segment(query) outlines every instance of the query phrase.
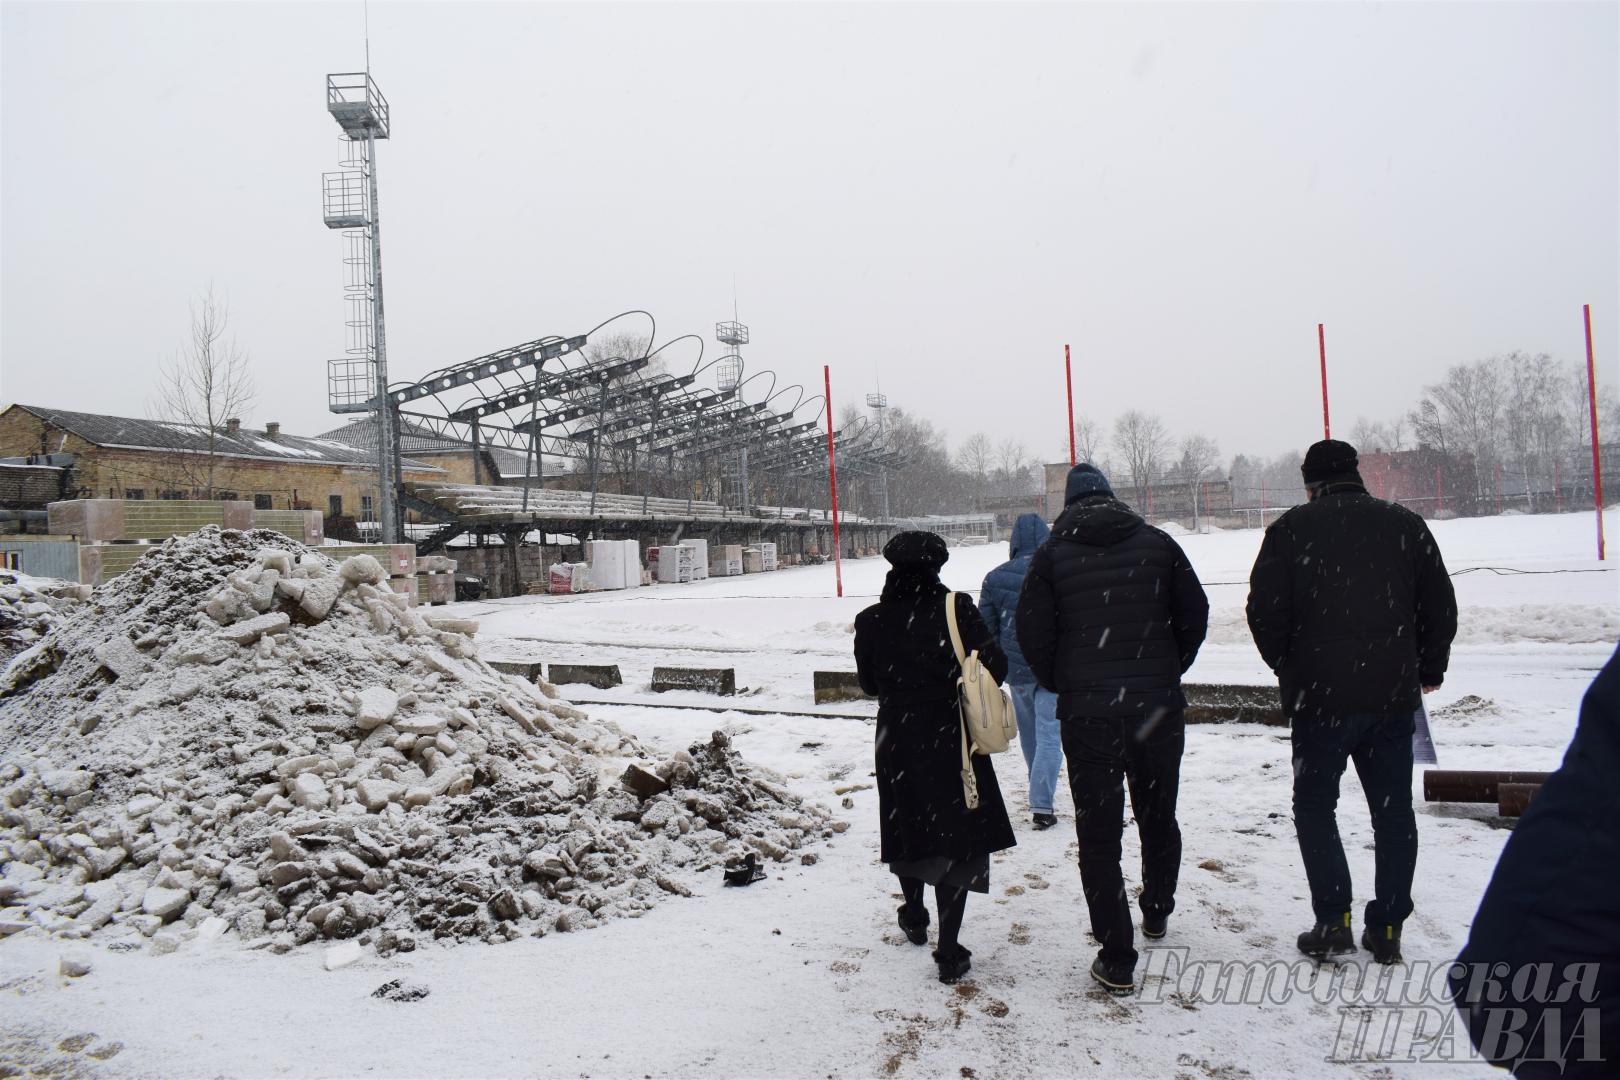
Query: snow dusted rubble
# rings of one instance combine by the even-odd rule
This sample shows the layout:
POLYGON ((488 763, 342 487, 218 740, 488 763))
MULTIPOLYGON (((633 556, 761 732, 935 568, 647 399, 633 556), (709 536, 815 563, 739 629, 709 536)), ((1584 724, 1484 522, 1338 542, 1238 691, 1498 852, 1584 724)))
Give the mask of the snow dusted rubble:
POLYGON ((321 938, 349 939, 383 953, 412 949, 424 938, 496 940, 590 927, 612 917, 638 915, 668 893, 689 895, 691 877, 751 848, 775 860, 836 830, 826 810, 806 805, 741 762, 723 735, 656 762, 615 726, 593 721, 544 686, 501 675, 477 657, 470 623, 424 619, 385 583, 382 567, 365 554, 339 564, 276 533, 206 530, 172 540, 57 620, 0 678, 0 936, 36 928, 65 937, 105 935, 152 939, 153 952, 170 951, 185 937, 217 937, 228 929, 279 950, 321 938))
POLYGON ((76 584, 23 576, 11 571, 0 571, 0 666, 36 645, 50 630, 61 613, 69 610, 88 596, 90 589, 76 584))

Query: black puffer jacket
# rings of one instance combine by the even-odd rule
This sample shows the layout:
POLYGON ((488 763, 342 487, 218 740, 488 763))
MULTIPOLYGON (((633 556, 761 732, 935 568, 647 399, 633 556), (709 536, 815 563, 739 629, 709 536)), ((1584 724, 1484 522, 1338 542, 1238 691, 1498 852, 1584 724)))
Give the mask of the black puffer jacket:
POLYGON ((1358 483, 1330 484, 1316 500, 1293 508, 1268 527, 1252 573, 1246 616, 1259 653, 1279 678, 1284 709, 1293 720, 1329 718, 1351 714, 1413 712, 1420 704, 1422 687, 1442 684, 1457 623, 1455 594, 1439 549, 1423 518, 1405 508, 1373 497, 1358 483))
MULTIPOLYGON (((854 652, 862 689, 879 697, 875 753, 882 862, 921 860, 935 855, 959 861, 1014 846, 1015 840, 990 757, 972 755, 981 805, 972 811, 966 806, 961 775, 961 721, 956 698, 956 680, 961 670, 949 638, 944 605, 948 590, 933 576, 891 572, 880 602, 860 612, 855 622, 854 652)), ((1006 678, 1007 660, 967 594, 955 595, 959 631, 967 651, 977 650, 985 666, 999 682, 1006 678)))
POLYGON ((1017 620, 1019 644, 1039 686, 1058 693, 1058 717, 1145 717, 1186 707, 1179 678, 1192 664, 1207 632, 1208 602, 1197 576, 1178 543, 1113 498, 1092 495, 1069 505, 1054 524, 1050 538, 1034 555, 1019 600, 1017 620))

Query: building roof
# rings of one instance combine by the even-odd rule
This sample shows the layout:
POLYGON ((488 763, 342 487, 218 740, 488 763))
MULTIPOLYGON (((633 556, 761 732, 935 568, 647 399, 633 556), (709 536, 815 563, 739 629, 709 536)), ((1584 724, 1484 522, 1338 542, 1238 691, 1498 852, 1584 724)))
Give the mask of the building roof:
MULTIPOLYGON (((159 452, 210 453, 208 433, 201 427, 172 422, 92 414, 21 404, 15 405, 55 427, 78 436, 100 448, 159 452)), ((366 450, 331 438, 295 436, 283 432, 272 436, 264 431, 243 427, 232 433, 221 430, 214 433, 212 453, 220 457, 266 461, 337 465, 364 468, 377 466, 374 454, 366 450)), ((443 471, 419 461, 405 460, 403 466, 414 471, 443 471)))
MULTIPOLYGON (((402 419, 400 431, 401 454, 471 453, 471 442, 439 434, 423 426, 402 419)), ((373 416, 366 415, 324 433, 319 438, 341 442, 357 448, 375 448, 377 440, 377 426, 373 416)), ((481 444, 480 450, 501 479, 522 478, 525 470, 525 454, 519 450, 481 444)))

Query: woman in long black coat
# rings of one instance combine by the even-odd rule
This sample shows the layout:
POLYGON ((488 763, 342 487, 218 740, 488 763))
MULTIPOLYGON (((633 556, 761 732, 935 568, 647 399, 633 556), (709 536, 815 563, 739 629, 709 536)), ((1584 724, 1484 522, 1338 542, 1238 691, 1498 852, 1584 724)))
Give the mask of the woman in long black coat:
MULTIPOLYGON (((899 910, 899 923, 913 943, 926 945, 929 917, 924 902, 924 884, 934 884, 940 924, 935 956, 941 981, 953 982, 968 970, 970 953, 957 940, 969 891, 989 892, 989 854, 1016 844, 990 758, 973 755, 980 805, 971 811, 966 804, 961 773, 962 724, 955 692, 960 668, 949 634, 945 605, 948 592, 938 575, 949 554, 944 541, 933 533, 910 531, 893 536, 882 553, 892 565, 879 603, 862 611, 855 621, 855 656, 862 689, 879 698, 876 738, 876 774, 881 820, 881 858, 899 878, 905 903, 899 910)), ((955 597, 958 627, 966 652, 978 651, 982 664, 1000 682, 1006 678, 1007 660, 967 594, 955 597)))

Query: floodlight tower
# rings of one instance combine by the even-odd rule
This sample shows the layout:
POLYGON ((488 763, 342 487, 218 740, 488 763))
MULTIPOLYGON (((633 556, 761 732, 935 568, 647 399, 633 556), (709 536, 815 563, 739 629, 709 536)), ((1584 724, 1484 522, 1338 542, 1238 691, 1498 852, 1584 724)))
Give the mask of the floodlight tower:
MULTIPOLYGON (((719 388, 723 391, 736 388, 740 383, 743 367, 739 346, 749 343, 749 327, 735 320, 734 312, 734 321, 716 323, 716 338, 718 342, 731 347, 731 356, 721 361, 717 373, 719 388)), ((748 450, 745 443, 739 450, 738 466, 740 479, 741 509, 747 510, 751 501, 748 471, 748 450)))
MULTIPOLYGON (((866 405, 876 412, 879 441, 879 445, 887 451, 888 445, 886 419, 886 412, 889 406, 888 398, 881 391, 866 395, 866 405)), ((889 496, 887 481, 887 468, 885 464, 879 468, 881 501, 883 518, 887 519, 890 515, 889 496)))
POLYGON ((368 72, 327 75, 327 109, 340 127, 350 154, 340 162, 342 171, 323 174, 324 220, 328 228, 342 230, 345 237, 345 293, 348 304, 348 346, 344 357, 329 361, 329 409, 335 413, 373 412, 377 439, 379 499, 377 510, 381 540, 389 544, 398 540, 400 525, 397 509, 399 472, 397 424, 388 393, 381 265, 376 142, 390 137, 389 105, 368 72))

